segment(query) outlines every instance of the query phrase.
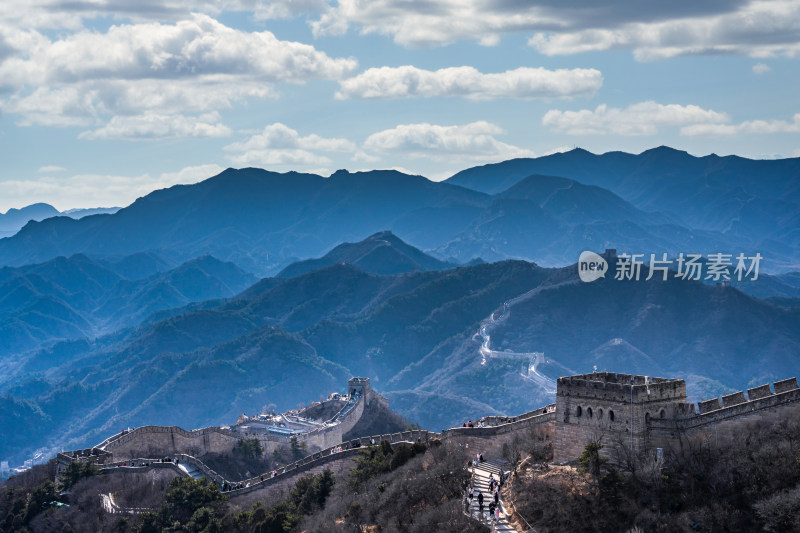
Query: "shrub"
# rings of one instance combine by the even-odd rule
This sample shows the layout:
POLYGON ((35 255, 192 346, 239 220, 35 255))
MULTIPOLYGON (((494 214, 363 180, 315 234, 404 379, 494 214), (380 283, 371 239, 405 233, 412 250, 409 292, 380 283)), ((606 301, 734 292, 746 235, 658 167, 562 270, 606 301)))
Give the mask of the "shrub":
POLYGON ((252 439, 239 440, 233 449, 233 453, 247 459, 256 459, 261 458, 264 452, 264 449, 260 442, 257 438, 250 438, 252 439))
POLYGON ((72 488, 76 483, 82 479, 99 474, 99 468, 93 463, 86 461, 74 461, 70 463, 62 474, 60 480, 62 490, 66 491, 72 488))

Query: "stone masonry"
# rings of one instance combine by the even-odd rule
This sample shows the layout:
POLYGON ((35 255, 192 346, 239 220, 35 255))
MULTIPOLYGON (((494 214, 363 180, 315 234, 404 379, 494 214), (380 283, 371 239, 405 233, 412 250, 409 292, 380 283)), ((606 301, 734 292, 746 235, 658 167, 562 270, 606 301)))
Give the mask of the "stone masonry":
POLYGON ((634 455, 651 452, 658 448, 669 449, 679 446, 682 436, 711 432, 716 436, 735 434, 737 424, 762 416, 773 415, 786 407, 800 404, 800 391, 796 377, 776 382, 773 389, 767 384, 713 399, 699 402, 697 406, 686 401, 686 386, 683 380, 630 375, 603 372, 559 378, 557 385, 556 415, 554 422, 554 461, 572 460, 578 457, 588 442, 597 441, 604 445, 605 453, 610 457, 616 452, 634 455))

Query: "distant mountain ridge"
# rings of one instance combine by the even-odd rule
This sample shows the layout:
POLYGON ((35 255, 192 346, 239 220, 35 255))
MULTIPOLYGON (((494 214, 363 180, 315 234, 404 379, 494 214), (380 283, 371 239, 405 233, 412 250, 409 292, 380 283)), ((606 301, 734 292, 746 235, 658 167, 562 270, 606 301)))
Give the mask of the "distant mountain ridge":
POLYGON ((773 160, 755 160, 734 156, 712 156, 696 157, 682 151, 662 146, 635 155, 622 152, 610 152, 598 155, 579 149, 532 159, 517 159, 463 170, 445 181, 489 194, 497 194, 513 186, 532 174, 547 174, 565 177, 612 191, 639 209, 666 213, 678 224, 696 231, 717 232, 753 251, 766 251, 787 264, 787 269, 797 268, 800 245, 800 158, 773 160))
MULTIPOLYGON (((153 192, 109 217, 88 217, 79 221, 57 218, 30 223, 12 238, 0 240, 0 264, 19 265, 46 260, 58 255, 85 253, 93 255, 127 255, 151 249, 163 250, 179 262, 206 253, 236 263, 246 270, 263 274, 277 271, 296 257, 316 257, 340 242, 360 240, 378 231, 405 225, 408 231, 424 233, 439 207, 455 207, 456 211, 478 212, 489 201, 486 195, 456 186, 431 182, 422 176, 412 176, 393 171, 352 172, 340 171, 328 178, 293 172, 279 174, 258 169, 228 170, 195 185, 181 185, 153 192)), ((459 231, 461 219, 452 215, 445 226, 439 225, 439 231, 450 237, 459 231)))
POLYGON ((78 219, 88 216, 98 214, 112 214, 120 209, 119 207, 103 208, 70 209, 60 213, 55 207, 45 203, 36 203, 19 209, 13 208, 8 210, 5 214, 0 213, 0 238, 13 235, 30 221, 40 221, 50 217, 61 216, 66 216, 74 219, 78 219))
POLYGON ((414 271, 443 270, 459 266, 435 258, 404 242, 389 231, 384 231, 372 235, 357 243, 344 243, 336 247, 319 259, 310 259, 291 264, 276 275, 277 278, 288 278, 303 274, 338 263, 344 263, 351 264, 371 273, 378 274, 395 274, 414 271))
POLYGON ((579 150, 532 160, 518 160, 467 170, 442 183, 394 171, 336 172, 329 178, 292 172, 280 174, 257 169, 227 170, 202 182, 155 191, 113 215, 89 217, 77 221, 59 217, 30 223, 12 238, 0 239, 0 264, 19 265, 45 261, 59 255, 129 255, 154 250, 177 263, 208 253, 262 276, 276 274, 299 258, 319 257, 341 242, 357 242, 385 229, 406 242, 443 262, 464 263, 477 256, 489 261, 523 259, 554 267, 574 262, 582 250, 612 248, 635 253, 762 253, 765 268, 777 272, 796 270, 800 260, 800 210, 793 176, 796 160, 777 162, 712 157, 698 158, 666 147, 637 154, 608 153, 598 156, 579 150), (492 195, 456 185, 509 184, 492 195), (697 190, 686 185, 698 181, 697 190))

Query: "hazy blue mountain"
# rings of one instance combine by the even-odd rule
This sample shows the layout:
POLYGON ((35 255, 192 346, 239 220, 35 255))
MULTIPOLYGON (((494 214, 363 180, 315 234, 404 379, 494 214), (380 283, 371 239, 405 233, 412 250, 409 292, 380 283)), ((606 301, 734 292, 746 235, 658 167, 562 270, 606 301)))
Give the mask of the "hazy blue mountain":
POLYGON ((779 297, 769 297, 764 299, 767 302, 777 306, 789 309, 800 309, 800 297, 795 298, 779 297))
POLYGON ((208 256, 198 258, 165 272, 157 272, 138 279, 128 279, 120 273, 143 273, 164 265, 153 256, 121 259, 115 262, 92 259, 79 253, 68 258, 60 257, 43 263, 19 267, 0 267, 0 359, 37 348, 44 343, 64 339, 90 338, 119 328, 137 324, 154 312, 185 305, 189 303, 233 296, 254 282, 256 278, 233 265, 208 256))
POLYGON ((4 213, 0 213, 0 237, 11 236, 31 220, 42 220, 53 216, 57 216, 61 213, 51 205, 43 203, 37 203, 18 209, 13 208, 4 213))
POLYGON ((800 158, 776 160, 754 160, 733 156, 720 157, 716 155, 698 157, 667 147, 659 147, 636 155, 618 152, 596 155, 581 149, 532 159, 519 159, 467 169, 456 174, 446 181, 490 194, 500 193, 532 174, 549 174, 574 179, 584 184, 600 186, 613 192, 640 209, 667 213, 682 225, 693 229, 719 232, 740 240, 740 246, 747 247, 749 252, 767 252, 775 262, 784 262, 788 268, 795 264, 800 246, 800 186, 796 177, 800 174, 800 158))
POLYGON ((800 272, 789 272, 777 276, 781 282, 794 287, 800 288, 800 272))
POLYGON ((404 242, 389 231, 383 231, 375 234, 357 243, 344 243, 336 247, 320 258, 296 262, 290 265, 277 274, 277 278, 289 278, 338 263, 345 263, 354 265, 365 271, 377 274, 397 274, 406 272, 432 270, 441 270, 453 268, 457 265, 439 260, 404 242))
MULTIPOLYGON (((0 428, 4 428, 0 433, 0 450, 8 451, 10 450, 29 447, 30 436, 45 427, 51 421, 35 403, 7 396, 0 396, 0 428)), ((3 455, 5 461, 8 455, 3 455)))
MULTIPOLYGON (((279 174, 256 169, 228 170, 201 183, 155 191, 112 215, 89 216, 78 221, 57 217, 28 224, 17 236, 0 240, 0 264, 17 265, 78 253, 96 256, 118 256, 152 252, 175 264, 208 253, 260 275, 275 274, 292 262, 322 255, 343 242, 356 242, 386 229, 401 239, 440 260, 463 263, 480 256, 486 260, 523 259, 554 266, 570 263, 585 249, 615 248, 631 252, 763 253, 765 269, 787 270, 800 259, 800 212, 791 175, 796 161, 766 162, 724 158, 698 158, 664 147, 639 155, 615 153, 597 156, 581 150, 532 160, 519 160, 469 170, 442 184, 393 171, 335 172, 330 178, 298 173, 279 174), (511 185, 492 196, 451 184, 460 181, 473 186, 480 177, 511 185), (770 185, 762 188, 747 181, 750 170, 769 177, 770 185), (517 173, 544 165, 565 173, 517 173)), ((388 268, 416 268, 392 252, 394 258, 377 257, 391 249, 374 249, 371 266, 361 265, 370 270, 399 261, 408 263, 388 268)))
POLYGON ((78 208, 66 210, 60 213, 71 218, 78 219, 88 216, 99 214, 112 214, 118 211, 121 207, 98 207, 96 208, 78 208))
POLYGON ((18 209, 13 208, 8 210, 5 214, 0 213, 0 238, 13 235, 30 221, 40 221, 44 219, 61 215, 76 219, 95 214, 110 214, 115 212, 121 208, 116 207, 106 208, 71 209, 60 213, 55 207, 45 203, 37 203, 18 209))
POLYGON ((596 186, 588 186, 567 178, 534 174, 523 179, 497 195, 500 198, 523 199, 531 201, 551 216, 569 224, 600 222, 628 221, 633 223, 650 225, 673 222, 670 218, 658 213, 645 212, 637 208, 610 191, 596 186))
POLYGON ((495 196, 490 205, 456 237, 435 250, 438 255, 463 262, 477 255, 493 261, 511 258, 534 259, 537 263, 549 266, 559 266, 575 261, 582 251, 614 248, 635 253, 660 252, 676 255, 687 250, 712 253, 725 249, 737 250, 741 242, 718 232, 688 229, 672 222, 672 217, 659 213, 647 213, 638 209, 610 191, 594 186, 586 186, 569 179, 551 176, 531 175, 495 196))
POLYGON ((675 190, 687 183, 694 183, 693 187, 683 191, 683 196, 703 193, 695 190, 705 183, 724 185, 732 189, 740 187, 749 194, 792 201, 800 201, 800 186, 795 179, 800 171, 800 157, 774 160, 755 160, 734 156, 721 157, 714 154, 697 158, 683 151, 662 146, 636 154, 613 152, 597 155, 580 148, 537 158, 522 158, 470 168, 459 172, 446 181, 489 194, 502 192, 532 174, 540 174, 567 177, 585 184, 594 185, 609 189, 627 198, 626 192, 639 191, 643 193, 671 180, 675 183, 668 189, 675 190), (766 174, 771 177, 765 184, 763 178, 766 174))
POLYGON ((800 286, 795 284, 797 273, 791 273, 777 276, 760 273, 758 279, 754 282, 746 278, 740 282, 734 279, 731 284, 741 291, 759 298, 769 298, 773 297, 786 298, 800 298, 800 286))
POLYGON ((394 391, 382 393, 390 401, 390 407, 397 412, 403 412, 405 417, 411 420, 424 420, 427 428, 437 431, 451 427, 459 421, 475 420, 481 416, 504 415, 508 414, 478 400, 474 400, 460 396, 441 394, 413 390, 411 391, 394 391))
POLYGON ((177 266, 177 264, 152 251, 147 251, 121 257, 106 257, 102 259, 106 267, 113 271, 122 277, 131 280, 146 278, 155 274, 169 270, 177 266))
MULTIPOLYGON (((420 176, 410 176, 394 171, 336 172, 329 178, 292 172, 280 174, 257 169, 229 170, 201 183, 155 191, 112 215, 86 217, 77 221, 61 217, 30 223, 12 238, 0 240, 0 264, 17 265, 78 253, 97 255, 127 255, 149 250, 165 250, 181 261, 206 253, 231 261, 250 271, 265 273, 286 265, 291 258, 318 256, 343 241, 356 241, 401 222, 407 224, 410 213, 418 213, 414 220, 416 232, 430 226, 429 220, 435 213, 425 216, 425 209, 441 207, 471 211, 489 202, 486 195, 456 186, 432 182, 420 176)), ((453 235, 461 229, 458 217, 438 226, 439 235, 453 235)))

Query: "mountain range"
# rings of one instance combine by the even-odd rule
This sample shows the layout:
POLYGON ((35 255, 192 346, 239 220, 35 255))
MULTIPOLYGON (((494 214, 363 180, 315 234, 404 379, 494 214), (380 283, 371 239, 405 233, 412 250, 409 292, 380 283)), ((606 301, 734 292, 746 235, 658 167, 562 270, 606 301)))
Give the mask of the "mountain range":
POLYGON ((75 219, 79 219, 88 216, 98 214, 112 214, 119 210, 119 207, 103 208, 71 209, 61 212, 49 204, 43 203, 37 203, 18 209, 13 208, 4 213, 0 213, 0 238, 13 235, 30 221, 39 221, 49 218, 59 216, 64 216, 75 219))
POLYGON ((734 156, 721 157, 713 154, 698 158, 685 152, 662 146, 637 155, 621 152, 613 152, 597 155, 581 149, 535 158, 523 158, 467 169, 452 176, 446 182, 490 194, 498 194, 533 174, 552 174, 607 189, 641 209, 666 213, 679 224, 693 229, 720 233, 727 237, 726 241, 740 240, 740 245, 774 253, 774 260, 790 267, 797 264, 797 252, 800 245, 800 158, 769 160, 755 160, 734 156))
POLYGON ((740 158, 708 156, 701 159, 663 146, 637 155, 618 153, 595 155, 578 149, 537 159, 522 159, 466 170, 441 183, 393 171, 350 172, 339 170, 328 178, 291 172, 280 174, 257 169, 229 169, 202 182, 155 191, 114 214, 74 220, 58 217, 29 223, 13 237, 0 240, 0 264, 17 266, 80 253, 92 256, 125 255, 153 251, 178 263, 208 253, 258 275, 275 275, 291 263, 323 254, 343 242, 355 242, 387 229, 405 241, 444 262, 463 263, 478 257, 491 261, 518 258, 553 267, 573 262, 582 250, 613 248, 628 252, 762 253, 765 269, 775 272, 796 270, 800 260, 800 187, 797 182, 799 160, 759 161, 740 158))

